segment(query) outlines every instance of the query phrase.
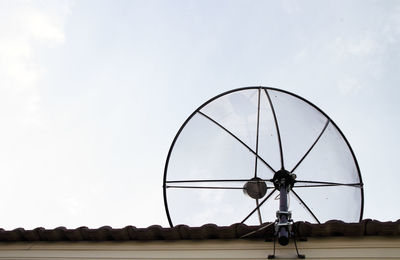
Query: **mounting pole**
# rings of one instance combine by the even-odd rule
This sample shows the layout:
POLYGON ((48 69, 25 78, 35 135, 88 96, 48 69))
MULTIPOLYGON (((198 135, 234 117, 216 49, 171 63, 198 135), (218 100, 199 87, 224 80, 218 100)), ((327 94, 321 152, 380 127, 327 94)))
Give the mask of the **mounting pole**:
POLYGON ((275 258, 275 242, 277 237, 280 245, 285 246, 289 243, 289 238, 293 235, 297 256, 298 258, 303 259, 306 257, 304 255, 299 254, 298 250, 295 236, 292 230, 293 221, 291 218, 291 213, 288 209, 288 194, 291 189, 295 183, 296 175, 285 170, 286 169, 281 169, 274 174, 273 181, 274 185, 276 189, 280 191, 280 204, 279 209, 276 213, 277 218, 275 226, 274 249, 273 254, 268 256, 268 259, 272 259, 275 258))
POLYGON ((291 217, 291 213, 288 209, 288 191, 292 188, 295 181, 296 175, 292 174, 285 170, 282 169, 275 173, 273 178, 273 182, 276 189, 280 191, 280 204, 279 209, 276 214, 277 218, 277 223, 275 227, 275 231, 278 238, 279 245, 287 245, 289 242, 289 238, 291 234, 292 222, 291 217))
POLYGON ((278 213, 277 211, 278 223, 278 240, 279 244, 283 245, 287 245, 289 241, 289 234, 288 223, 289 225, 288 216, 288 203, 287 196, 288 192, 286 183, 285 179, 282 179, 280 185, 280 205, 278 213))

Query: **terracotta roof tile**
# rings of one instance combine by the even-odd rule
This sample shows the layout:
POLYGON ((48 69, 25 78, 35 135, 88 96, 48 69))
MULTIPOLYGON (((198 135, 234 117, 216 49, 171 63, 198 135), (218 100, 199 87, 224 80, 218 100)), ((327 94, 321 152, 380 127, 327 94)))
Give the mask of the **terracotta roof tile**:
MULTIPOLYGON (((248 226, 240 223, 229 226, 218 226, 214 224, 207 224, 200 227, 190 227, 186 225, 178 225, 172 228, 165 228, 158 225, 154 225, 146 228, 137 228, 133 226, 127 226, 121 229, 114 229, 109 226, 105 226, 95 229, 90 229, 86 227, 81 227, 74 229, 68 229, 64 227, 60 227, 53 229, 38 228, 31 230, 27 230, 20 228, 8 231, 0 228, 0 242, 28 241, 98 241, 155 240, 188 240, 211 239, 237 239, 251 232, 258 230, 261 226, 248 226)), ((294 227, 297 232, 297 236, 302 237, 343 236, 400 236, 400 220, 393 222, 381 222, 376 220, 366 219, 358 223, 347 223, 336 220, 332 220, 322 224, 313 224, 306 222, 295 222, 294 227)), ((274 226, 273 225, 245 237, 252 239, 269 239, 273 237, 274 233, 274 226)))

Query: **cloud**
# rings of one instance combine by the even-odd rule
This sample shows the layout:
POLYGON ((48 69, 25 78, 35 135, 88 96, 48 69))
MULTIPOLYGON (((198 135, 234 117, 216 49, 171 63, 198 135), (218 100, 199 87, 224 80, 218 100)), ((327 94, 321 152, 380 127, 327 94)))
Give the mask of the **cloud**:
POLYGON ((354 33, 342 33, 334 38, 326 46, 327 55, 333 64, 337 64, 338 72, 337 88, 343 95, 355 94, 369 86, 370 88, 376 86, 373 82, 377 82, 390 75, 393 61, 393 57, 398 56, 397 46, 400 40, 400 4, 387 9, 382 15, 375 18, 374 23, 369 23, 368 29, 352 32, 354 33))
POLYGON ((349 38, 337 37, 329 47, 332 51, 336 53, 336 57, 343 59, 353 56, 358 57, 363 57, 373 55, 377 48, 377 42, 371 35, 365 35, 357 38, 349 38))
POLYGON ((79 214, 82 210, 82 206, 79 200, 75 198, 67 198, 63 200, 62 203, 64 207, 62 208, 66 208, 69 215, 76 216, 80 215, 79 214))
POLYGON ((292 15, 301 11, 301 8, 299 2, 296 0, 297 1, 291 0, 285 0, 281 2, 284 12, 285 12, 290 15, 292 15))
POLYGON ((40 41, 45 44, 64 43, 65 37, 62 26, 61 24, 53 19, 49 15, 37 10, 33 9, 32 10, 28 10, 20 15, 20 19, 26 21, 26 27, 28 35, 32 37, 32 39, 40 41))
POLYGON ((347 78, 338 81, 337 86, 340 92, 345 95, 358 93, 357 92, 362 88, 362 86, 359 81, 355 78, 347 78))
POLYGON ((36 56, 38 48, 51 47, 65 43, 65 35, 63 25, 69 10, 66 6, 41 8, 35 6, 36 2, 5 2, 0 2, 0 14, 2 18, 0 22, 0 66, 0 120, 15 120, 19 123, 39 123, 38 110, 40 102, 40 91, 38 83, 44 74, 45 68, 41 65, 36 56))
POLYGON ((385 39, 388 44, 393 44, 397 43, 400 39, 400 4, 398 5, 392 9, 392 13, 388 16, 387 22, 384 24, 382 32, 383 39, 385 39))

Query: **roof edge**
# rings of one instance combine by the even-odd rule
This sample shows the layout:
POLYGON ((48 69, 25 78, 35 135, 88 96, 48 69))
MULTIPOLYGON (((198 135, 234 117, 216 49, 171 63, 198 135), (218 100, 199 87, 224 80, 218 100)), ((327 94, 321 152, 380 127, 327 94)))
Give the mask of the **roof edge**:
MULTIPOLYGON (((262 226, 248 226, 244 224, 238 223, 227 226, 218 226, 214 224, 208 224, 198 227, 190 227, 186 225, 180 225, 170 228, 166 228, 159 225, 153 225, 146 228, 137 228, 133 226, 128 226, 118 229, 109 226, 105 226, 95 229, 91 229, 87 227, 81 227, 74 229, 68 229, 64 227, 58 227, 54 229, 46 229, 41 227, 30 230, 19 228, 12 230, 8 230, 0 229, 0 242, 48 241, 128 241, 132 240, 137 241, 168 240, 193 240, 216 239, 239 239, 246 235, 246 239, 269 239, 274 237, 274 226, 272 225, 261 230, 257 231, 262 226)), ((331 220, 321 224, 313 224, 306 222, 296 222, 293 227, 296 232, 296 236, 301 237, 359 236, 400 236, 400 220, 394 221, 381 222, 377 220, 365 219, 357 223, 347 223, 337 220, 331 220)))

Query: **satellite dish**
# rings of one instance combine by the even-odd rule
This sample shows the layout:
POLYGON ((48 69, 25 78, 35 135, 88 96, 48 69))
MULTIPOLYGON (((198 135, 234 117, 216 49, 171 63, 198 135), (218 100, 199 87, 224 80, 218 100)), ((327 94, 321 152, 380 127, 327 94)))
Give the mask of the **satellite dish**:
MULTIPOLYGON (((166 161, 163 185, 165 208, 170 226, 181 224, 197 226, 209 223, 220 225, 230 225, 234 223, 244 223, 248 225, 258 225, 276 220, 281 227, 291 221, 291 214, 294 219, 316 223, 322 223, 332 219, 354 222, 361 221, 363 213, 363 185, 358 164, 349 143, 335 123, 320 109, 300 96, 283 90, 266 87, 246 87, 225 92, 207 101, 192 113, 180 128, 172 143, 166 161)), ((279 240, 281 244, 286 242, 279 240)))

